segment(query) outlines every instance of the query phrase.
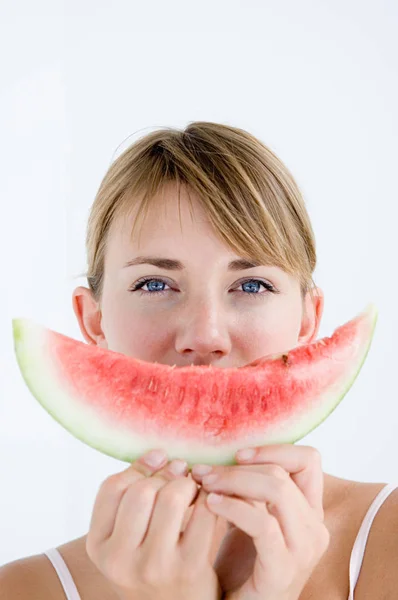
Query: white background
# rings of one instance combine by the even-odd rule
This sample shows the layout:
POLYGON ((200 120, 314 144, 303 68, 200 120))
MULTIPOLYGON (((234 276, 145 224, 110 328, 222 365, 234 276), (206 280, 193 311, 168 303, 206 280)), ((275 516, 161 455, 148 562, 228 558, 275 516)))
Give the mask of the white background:
POLYGON ((20 0, 2 0, 0 11, 0 169, 0 256, 1 263, 0 336, 0 564, 56 546, 87 532, 94 498, 104 477, 127 466, 86 446, 61 428, 36 402, 21 379, 13 349, 11 318, 26 317, 81 340, 70 297, 74 287, 87 282, 74 276, 86 269, 84 239, 87 216, 100 182, 111 162, 134 140, 160 126, 184 127, 192 120, 216 121, 246 129, 270 146, 291 169, 305 195, 316 234, 319 264, 314 277, 325 293, 325 310, 320 336, 327 335, 374 300, 379 309, 378 325, 367 363, 347 397, 325 423, 300 442, 320 449, 325 471, 344 478, 380 482, 397 481, 398 419, 394 342, 398 333, 397 302, 398 211, 397 206, 398 73, 398 5, 395 0, 295 0, 168 2, 20 0))

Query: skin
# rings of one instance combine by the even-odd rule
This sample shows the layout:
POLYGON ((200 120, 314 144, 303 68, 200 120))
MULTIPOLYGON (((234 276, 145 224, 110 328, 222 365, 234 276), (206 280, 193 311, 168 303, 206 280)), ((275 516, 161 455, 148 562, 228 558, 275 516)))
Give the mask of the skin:
POLYGON ((144 223, 139 246, 138 239, 130 240, 131 222, 114 222, 109 235, 106 255, 102 307, 95 302, 89 289, 79 285, 73 293, 73 307, 83 336, 88 343, 149 361, 178 366, 210 364, 219 367, 240 367, 265 355, 284 351, 301 344, 309 343, 316 338, 325 304, 321 288, 315 289, 315 306, 307 293, 304 312, 298 280, 275 266, 261 266, 234 272, 227 272, 227 262, 240 258, 219 240, 194 195, 190 192, 194 205, 193 218, 191 218, 187 197, 181 188, 181 211, 182 229, 179 222, 177 197, 172 184, 165 188, 164 205, 153 204, 144 223), (186 267, 181 271, 169 271, 150 265, 137 265, 124 268, 124 263, 140 255, 164 257, 180 260, 186 267), (166 284, 152 281, 139 291, 128 291, 138 279, 146 276, 166 280, 166 284), (259 283, 241 285, 242 281, 258 277, 272 285, 279 293, 269 292, 259 283), (154 294, 154 290, 166 291, 162 296, 154 294))
MULTIPOLYGON (((181 206, 179 211, 175 185, 168 184, 153 204, 144 223, 140 238, 130 239, 134 210, 130 220, 115 220, 109 234, 105 265, 105 276, 101 305, 95 301, 89 289, 80 286, 73 292, 73 306, 82 334, 87 342, 148 361, 178 366, 211 364, 222 368, 242 366, 266 355, 284 351, 316 339, 323 311, 324 299, 322 289, 316 288, 313 302, 308 293, 303 302, 298 279, 277 267, 265 265, 229 272, 227 266, 230 261, 240 258, 218 238, 198 200, 192 192, 193 209, 191 213, 186 191, 181 188, 181 206), (147 264, 124 267, 127 261, 142 255, 179 259, 185 267, 181 270, 168 270, 147 264), (152 281, 144 285, 144 295, 138 291, 129 291, 141 277, 153 277, 152 281), (247 281, 251 279, 263 280, 271 286, 273 292, 261 285, 261 281, 247 281), (166 291, 162 295, 150 292, 157 289, 166 291)), ((323 480, 319 485, 319 502, 322 503, 323 480)), ((202 479, 193 472, 192 476, 199 484, 202 479)))
MULTIPOLYGON (((253 460, 230 467, 213 467, 219 477, 215 483, 204 483, 202 476, 184 470, 172 473, 171 468, 180 461, 163 462, 156 466, 145 465, 145 457, 140 458, 123 472, 113 475, 98 495, 89 534, 64 544, 59 549, 79 589, 87 600, 97 599, 99 591, 103 600, 119 600, 124 596, 116 591, 96 554, 108 555, 100 531, 115 518, 121 496, 128 486, 139 486, 130 491, 127 506, 134 516, 142 484, 161 491, 156 503, 159 521, 170 528, 169 507, 163 494, 183 486, 186 495, 178 494, 180 514, 172 513, 181 521, 184 539, 190 527, 196 579, 179 597, 219 597, 219 592, 209 578, 204 594, 205 578, 213 574, 207 567, 202 577, 197 558, 207 554, 209 535, 214 539, 209 558, 227 600, 261 599, 274 587, 273 600, 309 600, 314 597, 346 600, 348 596, 348 568, 351 551, 359 528, 370 504, 385 484, 351 482, 323 473, 316 449, 297 445, 275 445, 258 449, 253 460), (202 484, 202 498, 208 503, 210 490, 223 494, 223 503, 211 507, 206 526, 203 514, 196 520, 197 530, 192 533, 201 496, 183 513, 195 493, 192 480, 202 484), (278 548, 268 549, 264 526, 277 524, 264 518, 265 503, 271 502, 268 510, 282 522, 285 539, 277 535, 278 548), (276 484, 279 477, 284 478, 283 494, 276 484), (217 516, 217 524, 215 530, 211 515, 217 516), (268 578, 276 573, 280 572, 275 581, 268 578), (319 561, 312 576, 313 563, 319 561)), ((233 272, 227 272, 227 262, 239 258, 218 239, 193 194, 194 209, 192 218, 186 196, 181 194, 181 230, 175 189, 170 184, 150 211, 139 240, 129 240, 132 221, 113 223, 107 246, 103 300, 101 307, 95 302, 89 289, 79 286, 73 293, 73 307, 86 342, 142 359, 171 365, 212 364, 221 367, 239 367, 265 355, 284 351, 316 339, 323 311, 323 292, 316 288, 314 305, 308 295, 302 305, 298 281, 277 268, 264 266, 233 272), (168 271, 148 264, 123 268, 124 263, 140 254, 179 259, 186 267, 181 271, 168 271), (167 289, 164 295, 141 295, 127 291, 142 276, 165 279, 167 286, 153 280, 144 289, 167 289), (279 293, 273 295, 257 283, 241 285, 250 278, 261 279, 273 285, 279 293)), ((395 597, 396 530, 398 526, 398 494, 393 492, 381 507, 372 526, 355 595, 357 600, 379 597, 381 580, 386 597, 395 597)), ((18 560, 0 569, 0 598, 19 597, 23 599, 64 598, 64 593, 53 567, 43 554, 18 560)), ((166 589, 157 567, 154 572, 159 591, 153 593, 156 598, 166 589)), ((139 565, 130 585, 138 585, 142 569, 139 565)), ((134 547, 117 556, 138 558, 134 547)), ((120 544, 135 542, 123 533, 119 538, 120 544)), ((163 565, 166 581, 171 574, 168 561, 163 565)), ((177 574, 187 570, 186 556, 182 568, 174 564, 177 574)), ((173 583, 170 598, 176 599, 176 588, 173 583)), ((134 520, 127 515, 124 523, 131 524, 134 520)), ((168 552, 167 558, 174 561, 175 554, 168 552)), ((149 548, 144 540, 141 551, 149 548)), ((131 577, 130 563, 125 572, 131 577)))

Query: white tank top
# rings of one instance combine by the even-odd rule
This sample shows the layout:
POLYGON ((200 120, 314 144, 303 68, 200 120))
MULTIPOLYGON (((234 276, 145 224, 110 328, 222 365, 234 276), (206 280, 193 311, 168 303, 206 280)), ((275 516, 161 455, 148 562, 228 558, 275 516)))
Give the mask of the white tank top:
MULTIPOLYGON (((348 600, 354 600, 354 590, 358 579, 362 564, 369 532, 374 519, 380 507, 393 490, 398 488, 398 484, 387 484, 379 493, 374 500, 367 512, 358 533, 351 553, 349 569, 349 595, 348 600)), ((65 594, 67 600, 81 600, 81 598, 67 566, 58 550, 55 547, 43 553, 49 558, 57 573, 64 590, 65 594)))

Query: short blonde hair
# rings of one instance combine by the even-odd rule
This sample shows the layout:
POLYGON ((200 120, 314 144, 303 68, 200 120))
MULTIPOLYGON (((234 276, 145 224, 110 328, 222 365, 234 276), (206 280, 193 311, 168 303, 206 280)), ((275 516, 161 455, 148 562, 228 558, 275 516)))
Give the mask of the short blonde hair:
POLYGON ((96 303, 101 304, 107 236, 114 219, 127 216, 140 201, 131 236, 141 215, 146 212, 152 199, 165 183, 176 182, 180 202, 180 183, 195 192, 220 238, 241 257, 257 260, 262 264, 274 265, 299 279, 303 299, 308 290, 313 298, 314 283, 312 276, 316 266, 315 238, 302 195, 295 180, 285 165, 266 145, 244 130, 218 123, 197 121, 191 123, 183 130, 167 127, 151 132, 132 144, 111 164, 102 181, 91 208, 87 226, 86 243, 88 269, 85 275, 96 303))

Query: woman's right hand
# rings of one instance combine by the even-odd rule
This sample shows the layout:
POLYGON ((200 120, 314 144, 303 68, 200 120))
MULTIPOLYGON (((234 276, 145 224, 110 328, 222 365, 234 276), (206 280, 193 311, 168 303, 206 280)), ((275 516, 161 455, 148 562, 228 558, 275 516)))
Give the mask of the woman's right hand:
MULTIPOLYGON (((121 600, 219 600, 223 594, 211 562, 210 554, 217 518, 206 506, 206 492, 198 487, 195 481, 186 477, 187 467, 178 475, 172 472, 171 467, 184 461, 167 461, 167 456, 157 466, 144 461, 148 455, 144 455, 125 470, 109 477, 103 482, 96 497, 86 544, 87 553, 94 564, 109 581, 121 600), (195 500, 194 509, 185 530, 181 534, 186 511, 195 500)), ((160 451, 153 451, 155 457, 160 451)))

